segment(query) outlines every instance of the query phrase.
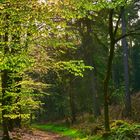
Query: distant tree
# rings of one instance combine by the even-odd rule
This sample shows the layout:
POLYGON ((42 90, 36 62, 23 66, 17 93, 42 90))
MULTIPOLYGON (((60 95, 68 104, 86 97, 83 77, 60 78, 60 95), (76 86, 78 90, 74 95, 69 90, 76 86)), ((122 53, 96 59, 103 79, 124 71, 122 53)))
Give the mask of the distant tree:
MULTIPOLYGON (((130 117, 131 115, 131 100, 129 86, 129 72, 128 68, 129 70, 128 61, 128 44, 125 36, 122 40, 123 53, 124 63, 124 71, 125 87, 125 115, 126 117, 130 117)), ((123 37, 126 33, 126 25, 125 14, 125 10, 126 9, 122 8, 122 18, 121 16, 122 24, 122 35, 123 37)))

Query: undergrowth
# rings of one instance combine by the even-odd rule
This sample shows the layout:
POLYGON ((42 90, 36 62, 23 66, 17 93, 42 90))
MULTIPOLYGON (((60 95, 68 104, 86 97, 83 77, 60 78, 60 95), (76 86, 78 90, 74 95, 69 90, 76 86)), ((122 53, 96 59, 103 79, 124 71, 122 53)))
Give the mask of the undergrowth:
POLYGON ((95 136, 91 137, 91 140, 140 140, 140 124, 132 124, 131 122, 131 124, 121 120, 118 120, 114 121, 111 125, 111 132, 109 133, 104 133, 104 132, 100 134, 98 134, 95 136))
MULTIPOLYGON (((104 130, 102 129, 98 132, 93 134, 87 133, 86 128, 88 126, 85 126, 85 130, 82 131, 81 128, 79 132, 79 130, 74 128, 70 128, 63 125, 51 124, 37 124, 33 125, 33 127, 44 131, 49 131, 53 132, 58 133, 63 136, 67 136, 75 140, 139 140, 140 138, 140 124, 127 123, 127 122, 121 120, 117 120, 112 123, 111 124, 111 131, 108 133, 104 132, 104 130)), ((96 127, 99 129, 101 128, 96 127)))
POLYGON ((119 120, 115 121, 113 124, 112 122, 111 129, 111 134, 110 138, 109 136, 110 140, 115 140, 113 139, 118 140, 133 140, 137 139, 139 140, 140 138, 140 124, 130 124, 126 122, 121 120, 119 120))

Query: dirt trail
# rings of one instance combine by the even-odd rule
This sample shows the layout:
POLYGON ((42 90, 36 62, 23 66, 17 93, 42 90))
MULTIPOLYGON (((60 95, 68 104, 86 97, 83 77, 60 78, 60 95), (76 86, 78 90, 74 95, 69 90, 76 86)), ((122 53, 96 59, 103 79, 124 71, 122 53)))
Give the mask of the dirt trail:
POLYGON ((36 130, 35 131, 34 130, 32 134, 27 133, 29 134, 25 133, 22 137, 22 140, 70 140, 70 138, 59 136, 61 135, 49 132, 45 132, 36 130))
MULTIPOLYGON (((16 134, 18 133, 14 134, 16 133, 11 134, 13 138, 13 140, 17 139, 20 140, 72 140, 70 138, 61 136, 61 135, 55 133, 47 132, 37 130, 33 130, 35 131, 24 133, 20 133, 16 134)), ((2 136, 1 134, 3 133, 0 133, 0 140, 1 140, 2 136)))

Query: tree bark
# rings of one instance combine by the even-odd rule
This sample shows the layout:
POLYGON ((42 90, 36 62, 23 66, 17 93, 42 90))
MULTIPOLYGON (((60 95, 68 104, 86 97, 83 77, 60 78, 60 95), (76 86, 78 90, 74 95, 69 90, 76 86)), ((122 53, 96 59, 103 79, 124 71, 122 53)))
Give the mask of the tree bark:
POLYGON ((112 9, 111 8, 109 15, 109 28, 110 44, 110 49, 108 61, 107 66, 107 71, 105 76, 104 85, 104 119, 105 123, 104 121, 105 129, 106 131, 110 131, 109 116, 109 106, 108 108, 109 102, 109 96, 108 89, 109 83, 111 72, 113 59, 114 55, 115 43, 115 39, 113 31, 113 14, 114 10, 112 9))
POLYGON ((99 101, 97 87, 97 81, 95 73, 96 73, 95 70, 95 68, 92 72, 91 70, 91 88, 93 95, 93 107, 94 115, 96 118, 101 115, 101 111, 99 105, 99 101))
MULTIPOLYGON (((129 88, 129 72, 128 68, 129 70, 128 61, 128 46, 127 41, 125 36, 122 40, 123 54, 124 67, 124 71, 125 87, 125 109, 124 113, 125 117, 130 117, 131 115, 131 100, 129 88)), ((125 10, 126 9, 122 8, 122 35, 123 37, 126 33, 126 27, 125 14, 125 10)))
POLYGON ((94 52, 96 48, 95 47, 94 40, 92 34, 92 24, 91 20, 86 19, 88 20, 85 23, 85 25, 87 29, 86 33, 83 33, 82 36, 83 39, 82 40, 83 53, 84 55, 85 64, 90 66, 94 67, 94 70, 90 71, 89 71, 88 75, 89 81, 89 83, 91 87, 91 91, 92 97, 91 97, 93 100, 93 112, 95 117, 97 117, 101 115, 100 105, 99 102, 98 97, 97 80, 97 73, 96 66, 94 62, 95 61, 94 58, 94 52))
POLYGON ((69 86, 68 92, 69 92, 70 108, 71 110, 71 121, 72 123, 76 122, 76 112, 74 98, 74 94, 72 88, 72 81, 70 81, 69 86))
POLYGON ((109 83, 111 72, 112 67, 112 63, 114 55, 114 51, 115 43, 113 42, 111 42, 110 46, 110 50, 108 62, 106 76, 104 82, 104 115, 105 125, 105 129, 106 131, 110 131, 109 118, 109 106, 108 108, 109 104, 109 96, 108 89, 109 83))

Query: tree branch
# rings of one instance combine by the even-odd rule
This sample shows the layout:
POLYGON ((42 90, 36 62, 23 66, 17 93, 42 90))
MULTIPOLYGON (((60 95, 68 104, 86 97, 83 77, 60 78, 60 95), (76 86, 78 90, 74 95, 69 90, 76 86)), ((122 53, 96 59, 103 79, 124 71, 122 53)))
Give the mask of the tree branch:
POLYGON ((134 32, 131 32, 127 33, 121 36, 116 39, 115 38, 115 43, 116 43, 122 39, 128 36, 136 35, 140 35, 140 31, 139 33, 137 32, 138 33, 134 32))
POLYGON ((114 9, 111 9, 109 13, 109 35, 111 39, 114 39, 113 26, 113 17, 114 9))
POLYGON ((114 36, 116 36, 116 35, 118 28, 121 17, 122 13, 122 10, 121 10, 116 24, 114 32, 114 36))

